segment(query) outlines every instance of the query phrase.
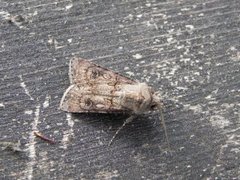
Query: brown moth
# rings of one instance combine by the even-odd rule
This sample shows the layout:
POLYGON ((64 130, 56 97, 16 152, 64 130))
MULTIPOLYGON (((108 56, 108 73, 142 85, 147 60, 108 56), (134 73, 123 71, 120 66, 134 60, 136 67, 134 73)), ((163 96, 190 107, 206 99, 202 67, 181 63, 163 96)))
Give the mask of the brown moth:
POLYGON ((73 113, 126 113, 130 115, 123 124, 117 131, 109 143, 109 146, 115 137, 124 126, 132 121, 136 116, 145 113, 143 112, 158 110, 160 111, 162 122, 164 129, 168 145, 169 143, 165 124, 162 113, 162 105, 159 97, 157 93, 150 87, 146 83, 142 83, 123 76, 117 73, 80 58, 74 58, 70 60, 69 71, 70 85, 64 94, 61 100, 60 107, 61 110, 73 113))

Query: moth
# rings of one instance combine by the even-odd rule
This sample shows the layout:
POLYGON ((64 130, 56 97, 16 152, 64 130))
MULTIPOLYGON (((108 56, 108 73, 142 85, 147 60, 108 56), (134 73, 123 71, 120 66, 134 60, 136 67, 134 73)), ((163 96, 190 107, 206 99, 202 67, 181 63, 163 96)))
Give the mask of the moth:
POLYGON ((120 113, 129 114, 129 118, 126 119, 121 127, 117 130, 115 134, 110 141, 109 145, 111 144, 116 136, 124 126, 132 121, 135 117, 144 113, 144 112, 158 110, 160 111, 162 122, 164 129, 167 142, 169 146, 169 144, 166 127, 163 117, 162 110, 162 106, 159 95, 149 86, 145 83, 141 83, 135 80, 128 78, 108 69, 102 67, 86 60, 79 58, 75 57, 70 60, 69 69, 69 73, 70 85, 64 93, 60 103, 60 109, 67 112, 76 113, 120 113))

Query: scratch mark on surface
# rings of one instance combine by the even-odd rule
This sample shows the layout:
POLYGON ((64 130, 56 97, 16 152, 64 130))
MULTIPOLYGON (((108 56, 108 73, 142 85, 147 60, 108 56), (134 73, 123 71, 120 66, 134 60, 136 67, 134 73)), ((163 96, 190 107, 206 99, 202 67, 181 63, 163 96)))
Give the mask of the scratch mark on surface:
POLYGON ((134 72, 129 71, 125 73, 128 74, 130 76, 134 76, 134 72))
POLYGON ((9 24, 13 24, 20 28, 21 29, 26 27, 22 26, 27 23, 26 20, 26 18, 19 14, 17 15, 10 14, 9 12, 5 11, 0 11, 0 19, 2 19, 9 23, 9 24))
POLYGON ((188 104, 184 105, 185 108, 192 111, 196 114, 198 114, 202 112, 203 112, 202 107, 200 104, 196 105, 193 105, 188 104))
POLYGON ((119 173, 118 170, 108 171, 103 171, 105 170, 98 172, 95 176, 96 179, 113 179, 119 177, 119 173))
POLYGON ((142 57, 142 55, 138 53, 134 55, 133 54, 133 58, 137 59, 141 59, 142 57))
POLYGON ((47 40, 48 44, 49 45, 55 49, 55 50, 65 47, 65 45, 59 45, 59 43, 53 36, 49 35, 48 36, 48 42, 47 40))
POLYGON ((185 25, 186 29, 189 31, 193 31, 194 30, 194 26, 192 25, 185 25))
POLYGON ((23 79, 21 75, 19 76, 21 83, 20 81, 20 85, 24 90, 27 96, 28 95, 32 101, 33 100, 34 100, 32 96, 30 95, 29 91, 26 86, 25 81, 24 83, 23 79))
POLYGON ((32 127, 30 132, 29 135, 29 144, 28 142, 29 157, 30 161, 27 164, 26 175, 27 176, 23 178, 26 179, 31 180, 33 177, 33 169, 36 163, 36 157, 35 140, 35 136, 33 132, 36 131, 37 131, 37 126, 39 122, 40 110, 40 105, 37 105, 34 114, 34 118, 32 123, 32 127))
POLYGON ((9 12, 5 11, 1 11, 0 14, 0 16, 2 19, 9 20, 10 16, 11 16, 9 12))
POLYGON ((69 4, 64 8, 67 10, 71 9, 73 6, 72 2, 71 4, 69 4))
POLYGON ((67 113, 66 116, 67 123, 70 128, 69 130, 65 131, 63 136, 62 143, 63 144, 62 147, 63 149, 67 149, 68 143, 69 142, 71 137, 74 135, 73 132, 74 120, 73 122, 72 117, 70 113, 67 113))
POLYGON ((225 127, 229 126, 230 123, 228 119, 227 119, 222 116, 218 115, 214 115, 210 117, 210 121, 213 126, 218 127, 222 129, 225 127))
POLYGON ((30 115, 34 112, 31 110, 25 110, 24 113, 28 115, 30 115))
POLYGON ((0 107, 3 108, 5 108, 5 105, 2 103, 0 103, 0 107))
POLYGON ((49 95, 47 95, 43 104, 43 108, 45 108, 49 107, 49 102, 51 98, 49 95))

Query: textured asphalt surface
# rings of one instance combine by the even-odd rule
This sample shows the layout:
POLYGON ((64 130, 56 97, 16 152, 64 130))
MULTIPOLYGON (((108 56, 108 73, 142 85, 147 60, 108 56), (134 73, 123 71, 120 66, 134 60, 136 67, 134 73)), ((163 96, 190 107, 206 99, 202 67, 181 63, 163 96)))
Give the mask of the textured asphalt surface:
POLYGON ((20 139, 22 152, 17 153, 7 149, 0 151, 0 179, 192 179, 240 179, 240 65, 240 2, 236 0, 136 0, 102 1, 90 0, 86 1, 66 0, 0 0, 0 146, 3 147, 2 142, 16 142, 20 139), (120 132, 111 146, 106 146, 117 129, 128 116, 123 115, 109 114, 68 114, 59 110, 59 103, 64 92, 69 85, 68 74, 68 62, 75 55, 111 69, 131 78, 147 83, 161 93, 165 108, 164 115, 172 151, 168 150, 164 132, 157 113, 150 113, 139 117, 120 132), (50 144, 34 136, 33 131, 38 131, 46 136, 55 140, 56 144, 50 144))

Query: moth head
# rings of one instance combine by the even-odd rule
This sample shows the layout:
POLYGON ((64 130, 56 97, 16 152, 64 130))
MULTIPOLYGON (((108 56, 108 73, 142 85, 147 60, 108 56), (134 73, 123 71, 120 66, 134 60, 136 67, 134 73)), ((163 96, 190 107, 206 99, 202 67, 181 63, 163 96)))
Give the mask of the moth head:
POLYGON ((142 97, 140 105, 141 113, 143 109, 144 111, 148 110, 153 111, 155 110, 158 110, 160 106, 162 106, 161 102, 160 95, 159 93, 154 91, 153 88, 144 83, 139 83, 140 89, 140 97, 142 97))
POLYGON ((150 110, 152 111, 156 110, 160 110, 158 109, 163 107, 161 106, 163 106, 161 101, 160 94, 158 92, 154 92, 151 88, 152 97, 152 101, 150 106, 150 110))

